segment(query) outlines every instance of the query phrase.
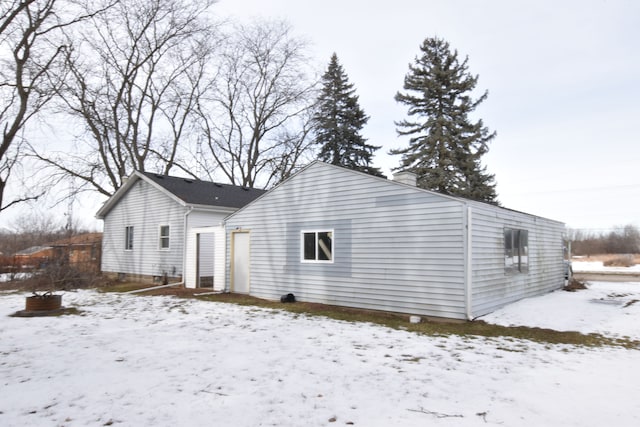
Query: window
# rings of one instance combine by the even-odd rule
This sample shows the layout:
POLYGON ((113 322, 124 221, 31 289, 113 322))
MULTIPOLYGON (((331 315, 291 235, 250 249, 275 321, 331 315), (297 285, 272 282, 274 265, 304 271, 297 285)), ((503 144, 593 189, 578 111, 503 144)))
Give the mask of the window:
POLYGON ((169 249, 170 247, 170 226, 166 225, 161 225, 159 231, 159 248, 162 249, 169 249))
POLYGON ((528 230, 505 228, 504 233, 505 268, 507 272, 528 272, 528 230))
POLYGON ((333 231, 302 231, 302 261, 307 262, 333 262, 333 231))
POLYGON ((125 250, 133 250, 133 245, 134 227, 132 226, 128 226, 126 227, 125 228, 125 250))

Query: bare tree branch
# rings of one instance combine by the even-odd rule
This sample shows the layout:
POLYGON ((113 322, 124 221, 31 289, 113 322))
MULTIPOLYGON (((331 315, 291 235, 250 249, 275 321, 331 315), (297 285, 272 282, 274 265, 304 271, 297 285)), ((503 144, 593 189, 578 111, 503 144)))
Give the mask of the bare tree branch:
POLYGON ((220 61, 220 75, 212 88, 210 97, 201 99, 198 109, 205 138, 207 152, 222 172, 232 183, 250 187, 259 185, 266 187, 278 177, 285 177, 296 167, 304 152, 308 150, 306 125, 302 119, 312 106, 316 85, 304 51, 306 47, 304 42, 292 36, 290 27, 282 22, 257 22, 249 26, 237 27, 220 61))
MULTIPOLYGON (((71 117, 84 125, 85 134, 78 139, 78 156, 62 156, 41 151, 34 154, 54 171, 76 178, 86 186, 108 196, 114 193, 134 170, 154 170, 166 174, 191 152, 191 133, 184 132, 192 125, 193 106, 201 92, 198 88, 210 59, 216 28, 204 20, 214 0, 123 0, 107 12, 91 19, 90 24, 70 34, 75 46, 66 56, 66 64, 70 71, 70 77, 58 93, 62 101, 59 111, 70 113, 71 117)), ((188 169, 187 165, 180 165, 182 170, 188 169)))
POLYGON ((63 38, 63 30, 82 22, 109 8, 111 4, 107 3, 101 7, 80 8, 81 0, 8 0, 0 3, 0 66, 0 129, 2 129, 2 139, 0 143, 0 211, 21 202, 39 197, 39 194, 20 196, 8 203, 2 199, 12 170, 20 160, 20 147, 15 147, 23 141, 19 134, 25 127, 28 121, 41 112, 53 97, 63 81, 66 75, 62 59, 67 46, 63 38))

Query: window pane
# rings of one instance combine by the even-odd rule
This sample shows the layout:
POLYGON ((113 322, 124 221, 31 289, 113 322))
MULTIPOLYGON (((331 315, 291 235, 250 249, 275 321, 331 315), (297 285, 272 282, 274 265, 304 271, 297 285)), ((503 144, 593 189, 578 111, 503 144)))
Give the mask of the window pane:
POLYGON ((504 229, 504 245, 505 267, 509 268, 513 267, 514 262, 513 257, 514 253, 513 238, 513 230, 509 229, 504 229))
POLYGON ((528 270, 528 230, 519 230, 519 246, 518 244, 519 252, 519 269, 522 273, 528 270))
POLYGON ((169 244, 170 228, 169 226, 161 226, 160 229, 160 248, 163 249, 167 249, 169 248, 169 244))
POLYGON ((303 247, 304 257, 305 260, 316 260, 316 233, 304 233, 303 237, 303 241, 304 249, 303 247))
POLYGON ((323 260, 328 261, 332 260, 332 232, 318 232, 318 260, 323 260))
POLYGON ((128 250, 132 250, 133 248, 133 226, 127 226, 125 229, 125 249, 128 250))
POLYGON ((504 235, 505 267, 506 271, 517 272, 528 272, 528 231, 520 229, 512 229, 504 228, 504 235))

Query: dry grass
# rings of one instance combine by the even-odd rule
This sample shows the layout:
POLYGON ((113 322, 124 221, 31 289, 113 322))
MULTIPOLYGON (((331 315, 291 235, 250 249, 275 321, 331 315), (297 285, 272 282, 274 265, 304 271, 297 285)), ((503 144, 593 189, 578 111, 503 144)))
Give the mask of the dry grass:
POLYGON ((566 291, 571 292, 575 292, 579 290, 583 290, 588 288, 587 287, 585 283, 574 278, 571 278, 567 284, 563 289, 566 291))
POLYGON ((613 258, 603 262, 603 266, 626 267, 630 267, 636 264, 632 255, 620 255, 620 256, 613 258))
POLYGON ((609 264, 607 263, 618 262, 622 259, 624 263, 629 264, 624 266, 631 266, 640 264, 640 254, 598 254, 596 255, 582 256, 573 258, 573 261, 587 261, 592 262, 599 261, 603 262, 603 265, 618 265, 616 264, 609 264))
MULTIPOLYGON (((615 339, 596 334, 586 334, 531 327, 509 327, 490 324, 483 321, 459 321, 443 319, 431 319, 416 323, 409 323, 409 315, 304 302, 286 303, 265 300, 246 295, 226 293, 197 296, 207 289, 187 289, 180 287, 171 287, 145 292, 138 295, 172 295, 185 298, 196 298, 200 300, 282 310, 300 315, 325 317, 342 321, 370 323, 427 335, 456 335, 468 337, 479 336, 483 337, 520 339, 548 344, 565 344, 591 347, 608 346, 619 346, 632 349, 640 349, 640 341, 624 339, 615 339)), ((119 284, 103 290, 122 292, 146 287, 138 284, 119 284)))
MULTIPOLYGON (((444 319, 424 319, 419 323, 409 323, 409 315, 304 302, 288 303, 264 300, 252 296, 227 293, 208 295, 198 295, 204 293, 208 293, 208 289, 187 289, 179 285, 136 294, 145 296, 154 295, 170 295, 183 298, 194 298, 207 301, 281 310, 300 315, 325 317, 338 320, 353 322, 363 322, 381 325, 396 329, 400 329, 420 334, 436 336, 441 335, 456 335, 468 337, 480 337, 520 339, 548 344, 566 344, 592 347, 603 346, 619 346, 631 349, 640 349, 640 341, 627 339, 615 339, 596 334, 583 334, 576 332, 566 332, 540 328, 524 327, 508 327, 490 324, 483 321, 451 321, 444 319)), ((133 283, 103 282, 98 290, 104 292, 127 292, 151 287, 147 284, 133 283)), ((16 289, 16 283, 4 283, 3 289, 16 289)))

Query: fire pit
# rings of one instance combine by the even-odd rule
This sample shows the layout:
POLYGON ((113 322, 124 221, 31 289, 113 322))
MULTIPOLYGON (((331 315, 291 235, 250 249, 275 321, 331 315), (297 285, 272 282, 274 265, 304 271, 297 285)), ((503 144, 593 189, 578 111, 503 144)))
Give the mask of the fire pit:
POLYGON ((33 296, 26 297, 25 309, 14 314, 19 317, 23 317, 46 316, 59 314, 65 311, 61 304, 62 299, 62 295, 57 295, 50 292, 46 292, 41 294, 34 292, 33 296))
POLYGON ((25 311, 46 311, 57 310, 61 308, 62 295, 56 295, 49 292, 42 294, 35 294, 26 298, 25 311))

